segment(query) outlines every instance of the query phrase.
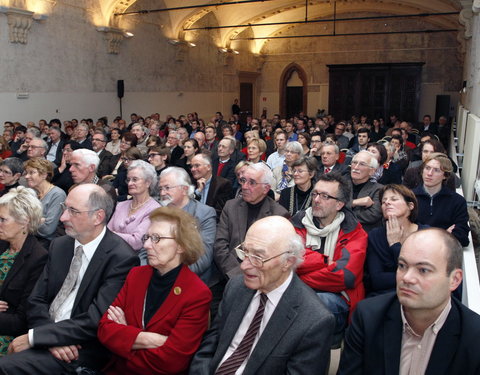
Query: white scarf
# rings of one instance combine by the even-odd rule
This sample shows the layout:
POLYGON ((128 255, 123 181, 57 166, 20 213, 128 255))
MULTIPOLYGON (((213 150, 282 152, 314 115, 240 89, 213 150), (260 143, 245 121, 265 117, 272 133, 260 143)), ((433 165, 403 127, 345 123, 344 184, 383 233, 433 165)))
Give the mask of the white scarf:
POLYGON ((305 215, 301 222, 307 230, 306 239, 306 247, 316 250, 321 248, 321 238, 326 237, 324 249, 324 255, 328 256, 328 260, 333 260, 333 258, 340 228, 340 226, 344 219, 345 215, 343 212, 339 211, 332 223, 323 228, 319 229, 313 222, 313 217, 312 208, 310 207, 305 211, 305 215))

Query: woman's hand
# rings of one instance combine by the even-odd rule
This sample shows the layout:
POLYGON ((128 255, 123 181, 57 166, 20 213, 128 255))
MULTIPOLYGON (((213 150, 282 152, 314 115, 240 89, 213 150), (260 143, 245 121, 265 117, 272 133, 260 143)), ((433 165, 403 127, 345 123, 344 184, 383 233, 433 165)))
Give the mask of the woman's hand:
POLYGON ((58 169, 61 174, 66 168, 67 166, 66 158, 65 157, 65 153, 63 153, 62 156, 61 163, 58 169))
POLYGON ((0 312, 4 312, 8 310, 9 307, 7 302, 5 301, 1 301, 0 299, 0 312))
POLYGON ((154 349, 159 347, 163 345, 166 341, 168 337, 157 333, 151 332, 141 332, 137 337, 133 345, 132 344, 132 349, 136 350, 139 349, 154 349))
POLYGON ((388 216, 388 220, 386 223, 386 229, 387 239, 389 246, 391 246, 396 243, 400 243, 402 242, 402 238, 404 234, 404 231, 399 222, 396 216, 390 215, 388 216))
POLYGON ((123 311, 120 307, 114 306, 113 305, 108 308, 107 313, 108 311, 108 318, 118 324, 127 325, 127 323, 124 312, 123 311))

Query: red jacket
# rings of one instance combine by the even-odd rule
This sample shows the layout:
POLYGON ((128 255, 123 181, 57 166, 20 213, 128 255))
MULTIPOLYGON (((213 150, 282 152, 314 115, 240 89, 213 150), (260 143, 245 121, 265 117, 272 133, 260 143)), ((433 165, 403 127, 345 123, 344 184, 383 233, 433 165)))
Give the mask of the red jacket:
POLYGON ((149 283, 154 270, 151 266, 134 267, 128 275, 124 285, 112 305, 121 307, 124 312, 128 325, 117 324, 109 320, 106 312, 99 323, 98 336, 100 341, 115 355, 105 373, 118 375, 153 374, 188 374, 190 361, 200 344, 202 337, 208 326, 211 293, 208 288, 187 266, 183 266, 167 298, 148 323, 144 330, 142 326, 144 302, 149 283), (164 345, 154 349, 131 350, 136 338, 142 331, 153 332, 168 336, 164 345))
MULTIPOLYGON (((327 257, 321 253, 307 248, 303 263, 297 269, 297 273, 304 282, 316 291, 324 291, 336 293, 345 292, 348 297, 346 299, 350 306, 350 316, 355 308, 357 303, 365 297, 365 291, 363 283, 364 265, 366 253, 368 237, 367 233, 363 230, 361 225, 350 210, 344 209, 345 217, 342 223, 335 249, 333 259, 329 261, 327 257)), ((291 219, 296 231, 302 238, 305 244, 306 236, 306 230, 301 221, 305 215, 305 211, 300 211, 291 219)))

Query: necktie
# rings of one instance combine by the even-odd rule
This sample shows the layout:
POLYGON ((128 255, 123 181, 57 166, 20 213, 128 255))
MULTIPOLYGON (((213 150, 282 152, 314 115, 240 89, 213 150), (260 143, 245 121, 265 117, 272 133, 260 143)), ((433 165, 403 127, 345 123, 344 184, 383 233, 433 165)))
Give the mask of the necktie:
POLYGON ((75 287, 77 282, 78 277, 82 262, 83 248, 82 246, 78 246, 75 250, 69 270, 61 288, 54 299, 50 307, 49 312, 52 319, 56 322, 56 315, 58 314, 59 310, 75 287))
POLYGON ((242 364, 248 356, 260 327, 264 312, 267 295, 262 293, 260 296, 260 303, 256 313, 244 337, 237 348, 232 355, 225 360, 215 373, 215 375, 233 375, 242 364))

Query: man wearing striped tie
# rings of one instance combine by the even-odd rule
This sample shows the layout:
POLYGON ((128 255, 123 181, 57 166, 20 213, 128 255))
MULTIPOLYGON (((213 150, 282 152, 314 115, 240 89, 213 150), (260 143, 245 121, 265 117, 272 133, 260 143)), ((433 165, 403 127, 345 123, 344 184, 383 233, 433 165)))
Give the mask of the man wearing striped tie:
POLYGON ((244 242, 235 249, 238 258, 242 261, 241 268, 243 275, 231 279, 227 285, 217 316, 202 343, 191 364, 190 374, 240 375, 281 374, 287 373, 302 374, 324 374, 328 363, 330 347, 334 325, 334 319, 312 290, 297 277, 294 270, 303 261, 304 245, 289 221, 279 216, 270 216, 257 221, 249 228, 244 242))

